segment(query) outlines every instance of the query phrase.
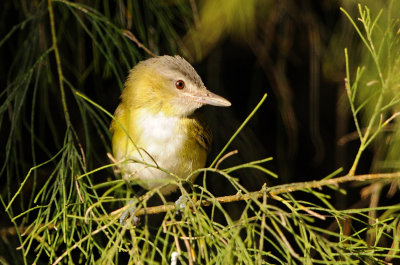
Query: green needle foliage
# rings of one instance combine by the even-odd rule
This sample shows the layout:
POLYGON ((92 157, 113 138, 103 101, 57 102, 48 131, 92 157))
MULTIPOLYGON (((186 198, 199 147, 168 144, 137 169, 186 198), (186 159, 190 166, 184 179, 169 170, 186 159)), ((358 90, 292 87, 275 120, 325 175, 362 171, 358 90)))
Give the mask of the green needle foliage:
POLYGON ((358 28, 357 29, 366 47, 365 53, 370 55, 364 57, 363 67, 359 68, 356 78, 358 80, 352 85, 356 87, 362 85, 369 88, 360 90, 358 97, 353 96, 353 101, 358 99, 359 105, 357 112, 364 115, 363 124, 367 124, 366 118, 375 115, 374 120, 367 125, 373 133, 367 144, 371 143, 375 136, 379 138, 374 143, 374 148, 376 151, 373 169, 375 171, 396 171, 400 168, 397 159, 400 150, 399 145, 398 119, 399 85, 400 50, 399 41, 399 22, 396 18, 399 14, 399 4, 395 1, 391 1, 389 8, 386 10, 381 10, 374 20, 370 17, 370 10, 366 7, 360 10, 361 18, 364 22, 365 34, 362 34, 358 28), (389 143, 384 145, 380 145, 383 142, 389 143), (383 133, 377 134, 382 131, 383 133))
POLYGON ((365 48, 364 65, 357 68, 356 74, 353 81, 350 76, 348 53, 346 49, 346 58, 347 74, 346 87, 355 125, 360 139, 360 147, 350 173, 354 174, 358 162, 362 152, 374 141, 376 137, 381 138, 374 142, 377 149, 376 159, 381 163, 375 165, 376 170, 397 170, 396 163, 399 152, 398 142, 397 117, 399 113, 397 110, 397 104, 399 101, 399 64, 400 60, 399 31, 399 24, 397 19, 392 19, 397 15, 390 12, 399 8, 393 7, 385 11, 381 10, 375 17, 371 17, 371 12, 369 8, 358 5, 360 15, 359 20, 362 24, 357 23, 346 11, 342 10, 347 16, 359 35, 365 48), (389 131, 384 134, 379 134, 383 131, 389 131), (382 142, 390 143, 382 146, 382 142))
MULTIPOLYGON (((381 191, 384 184, 398 182, 399 174, 355 176, 360 159, 368 146, 380 145, 387 157, 395 157, 398 141, 396 128, 399 79, 399 49, 398 18, 386 15, 386 24, 380 24, 386 10, 376 12, 359 5, 358 16, 341 9, 360 37, 368 56, 367 63, 353 72, 350 63, 351 51, 345 53, 347 74, 346 89, 360 144, 350 173, 341 178, 342 168, 318 181, 270 186, 265 184, 256 192, 249 192, 236 176, 238 171, 259 170, 267 183, 278 176, 266 166, 273 158, 252 161, 226 168, 220 166, 231 143, 255 114, 266 99, 265 95, 236 131, 208 168, 200 169, 204 174, 202 185, 176 180, 186 205, 181 209, 154 189, 136 197, 130 183, 125 183, 118 174, 118 161, 110 161, 106 155, 110 150, 109 124, 111 120, 109 96, 112 89, 122 89, 125 76, 132 65, 152 52, 156 54, 186 52, 180 36, 194 29, 197 14, 195 1, 94 1, 91 6, 63 0, 7 2, 5 9, 18 9, 18 22, 0 39, 0 48, 14 53, 1 72, 5 88, 0 94, 1 154, 0 177, 2 184, 0 197, 3 213, 0 247, 0 262, 6 264, 383 264, 399 260, 400 205, 382 206, 375 204, 338 211, 332 204, 331 191, 346 192, 337 185, 352 180, 362 183, 373 180, 381 191), (235 191, 231 196, 217 197, 209 191, 206 180, 212 177, 226 181, 235 191), (390 134, 394 147, 382 144, 381 138, 388 137, 384 129, 393 126, 390 134), (231 208, 240 209, 240 216, 233 216, 231 208), (136 217, 142 218, 139 224, 135 222, 136 217)), ((248 14, 243 14, 241 20, 254 19, 248 14)), ((253 6, 246 9, 252 14, 257 11, 253 6)), ((253 29, 255 21, 247 21, 253 29)), ((235 0, 234 7, 241 4, 235 0)))

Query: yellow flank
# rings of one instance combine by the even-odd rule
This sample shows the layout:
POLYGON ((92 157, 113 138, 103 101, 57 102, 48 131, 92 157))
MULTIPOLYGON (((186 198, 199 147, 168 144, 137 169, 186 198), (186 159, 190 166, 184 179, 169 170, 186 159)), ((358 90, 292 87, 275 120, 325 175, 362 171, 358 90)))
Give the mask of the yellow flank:
MULTIPOLYGON (((187 178, 194 170, 204 167, 211 142, 212 134, 206 122, 195 111, 204 104, 209 104, 219 106, 230 106, 229 101, 208 91, 192 66, 181 57, 161 56, 141 62, 132 69, 125 84, 125 88, 121 96, 121 102, 114 114, 116 120, 111 125, 113 151, 115 158, 119 161, 122 175, 126 179, 133 179, 145 189, 161 188, 161 192, 167 194, 175 190, 177 186, 171 183, 178 178, 187 178)), ((193 175, 192 180, 197 176, 193 175)))

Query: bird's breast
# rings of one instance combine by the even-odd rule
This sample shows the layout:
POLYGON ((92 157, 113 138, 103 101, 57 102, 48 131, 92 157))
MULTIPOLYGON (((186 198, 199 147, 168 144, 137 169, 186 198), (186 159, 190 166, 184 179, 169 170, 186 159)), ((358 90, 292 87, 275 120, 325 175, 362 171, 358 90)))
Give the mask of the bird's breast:
POLYGON ((138 131, 138 144, 151 154, 160 156, 167 155, 172 155, 177 152, 187 139, 184 129, 180 125, 180 119, 176 117, 169 117, 160 113, 154 114, 142 112, 134 122, 134 126, 132 129, 138 131))
MULTIPOLYGON (((206 150, 200 146, 191 132, 190 122, 187 118, 171 117, 159 112, 155 114, 144 110, 139 110, 128 115, 127 131, 136 146, 136 148, 127 136, 125 147, 119 148, 114 148, 114 153, 118 160, 129 159, 137 161, 142 161, 146 164, 136 163, 125 163, 122 169, 126 178, 133 178, 137 180, 140 185, 147 189, 151 189, 174 179, 175 178, 162 170, 165 170, 172 173, 181 178, 185 178, 194 170, 198 168, 204 167, 206 159, 206 150)), ((119 143, 115 143, 113 138, 113 146, 119 143)))

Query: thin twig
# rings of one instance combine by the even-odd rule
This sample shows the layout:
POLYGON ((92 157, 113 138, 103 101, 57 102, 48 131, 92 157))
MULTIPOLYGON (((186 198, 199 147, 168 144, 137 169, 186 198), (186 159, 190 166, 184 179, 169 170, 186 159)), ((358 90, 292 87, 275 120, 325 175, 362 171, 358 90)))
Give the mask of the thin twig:
POLYGON ((133 34, 131 31, 127 30, 122 30, 123 35, 125 36, 137 44, 138 47, 141 48, 153 57, 155 57, 157 56, 144 45, 140 42, 138 40, 133 34))
POLYGON ((78 184, 77 176, 74 176, 74 180, 76 188, 78 194, 78 198, 79 197, 81 202, 84 203, 84 201, 82 195, 80 191, 79 182, 78 184))
MULTIPOLYGON (((353 131, 353 132, 346 134, 339 138, 340 139, 336 143, 340 146, 342 146, 352 141, 357 140, 359 139, 359 135, 357 131, 353 131)), ((392 117, 391 117, 387 120, 383 123, 384 127, 382 125, 382 130, 391 132, 391 131, 395 130, 388 122, 389 119, 391 120, 393 119, 393 115, 392 117)), ((364 133, 366 130, 366 128, 361 128, 361 132, 364 133)), ((378 130, 379 129, 377 125, 376 127, 375 125, 374 130, 378 130)))
POLYGON ((215 157, 214 161, 211 163, 210 167, 213 167, 219 160, 222 155, 226 150, 231 143, 236 137, 244 127, 254 115, 264 102, 267 97, 267 94, 265 93, 262 98, 256 106, 248 116, 245 120, 239 127, 232 136, 222 149, 219 154, 215 157))
POLYGON ((82 160, 85 170, 87 169, 87 165, 85 153, 83 148, 81 144, 81 143, 78 142, 78 145, 82 156, 82 160))
POLYGON ((229 157, 233 155, 238 153, 238 150, 235 150, 231 151, 226 154, 221 158, 218 160, 215 166, 215 169, 217 169, 221 163, 222 162, 229 157))
POLYGON ((76 248, 80 247, 82 243, 83 242, 89 238, 92 237, 102 231, 106 229, 113 224, 111 221, 110 223, 99 228, 95 230, 87 235, 70 247, 69 247, 67 251, 66 251, 56 259, 54 263, 52 263, 52 265, 56 265, 57 264, 66 256, 76 248))
POLYGON ((54 13, 52 4, 52 0, 48 0, 48 7, 50 24, 51 30, 52 42, 52 46, 54 51, 57 69, 58 75, 59 87, 61 94, 61 99, 65 118, 67 127, 70 128, 72 127, 72 124, 70 120, 70 117, 67 105, 65 92, 64 87, 64 78, 62 70, 61 61, 57 43, 56 31, 55 26, 54 13))

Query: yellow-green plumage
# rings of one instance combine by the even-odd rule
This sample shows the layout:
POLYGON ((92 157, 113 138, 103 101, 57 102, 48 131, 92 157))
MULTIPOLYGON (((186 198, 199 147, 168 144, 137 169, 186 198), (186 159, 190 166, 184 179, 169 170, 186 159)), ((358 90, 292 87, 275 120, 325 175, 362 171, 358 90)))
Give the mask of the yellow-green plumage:
POLYGON ((123 177, 127 179, 133 179, 144 188, 151 189, 164 186, 160 191, 165 194, 172 192, 176 189, 177 185, 166 185, 175 179, 174 175, 180 178, 186 178, 193 171, 199 168, 204 167, 212 138, 211 132, 207 124, 195 111, 204 104, 210 104, 224 106, 231 105, 228 101, 206 90, 200 78, 190 64, 180 57, 162 56, 142 61, 132 69, 125 84, 125 88, 121 96, 121 102, 115 113, 115 118, 117 122, 113 121, 111 125, 113 151, 115 158, 119 161, 123 177), (177 82, 184 82, 184 88, 178 87, 177 82), (173 175, 167 173, 162 170, 172 173, 173 175))

